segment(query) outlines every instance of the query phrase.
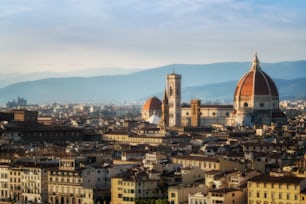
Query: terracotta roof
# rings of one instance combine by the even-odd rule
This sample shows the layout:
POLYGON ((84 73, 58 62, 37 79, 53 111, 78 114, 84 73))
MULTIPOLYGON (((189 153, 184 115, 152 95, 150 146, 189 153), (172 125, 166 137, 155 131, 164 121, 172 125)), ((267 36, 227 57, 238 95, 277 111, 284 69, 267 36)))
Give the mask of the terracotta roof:
MULTIPOLYGON (((258 63, 254 65, 253 61, 253 65, 251 68, 249 72, 248 72, 241 78, 236 87, 235 93, 235 97, 239 96, 243 96, 264 95, 269 95, 277 97, 279 96, 277 88, 275 84, 271 78, 263 71, 259 68, 254 68, 254 66, 260 67, 258 63)), ((256 58, 257 59, 257 56, 255 56, 256 58)), ((257 61, 259 64, 258 59, 257 61)))
POLYGON ((176 157, 172 157, 174 158, 182 160, 193 160, 200 161, 215 162, 221 162, 216 158, 209 157, 197 156, 174 156, 176 157))
POLYGON ((161 110, 162 103, 158 98, 154 96, 154 97, 149 98, 145 103, 143 107, 144 112, 145 111, 154 110, 161 110))
POLYGON ((280 177, 276 177, 264 175, 260 175, 255 177, 249 180, 252 182, 259 182, 272 183, 293 184, 298 184, 302 182, 302 181, 306 179, 306 178, 298 177, 284 176, 280 177))
POLYGON ((216 189, 209 191, 212 193, 227 193, 237 191, 241 191, 239 189, 231 188, 223 188, 221 189, 216 189))

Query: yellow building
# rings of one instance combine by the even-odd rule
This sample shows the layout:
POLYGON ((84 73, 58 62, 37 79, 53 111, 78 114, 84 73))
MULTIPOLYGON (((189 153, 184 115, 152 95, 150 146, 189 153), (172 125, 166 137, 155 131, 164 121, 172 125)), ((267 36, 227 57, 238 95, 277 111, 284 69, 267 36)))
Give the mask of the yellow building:
POLYGON ((177 157, 173 157, 173 163, 180 164, 184 167, 199 167, 203 170, 207 171, 214 170, 244 170, 245 166, 241 163, 240 162, 227 160, 223 158, 215 158, 200 156, 175 156, 177 157))
POLYGON ((128 133, 116 132, 111 132, 107 133, 104 133, 102 137, 104 141, 115 141, 124 144, 136 145, 141 144, 149 144, 153 146, 157 146, 161 144, 166 144, 179 143, 188 142, 190 141, 190 137, 185 135, 181 136, 174 136, 154 135, 156 136, 148 135, 129 135, 128 133))
POLYGON ((297 204, 306 203, 306 197, 305 193, 306 187, 306 178, 292 177, 285 176, 281 177, 276 177, 259 175, 248 181, 248 204, 259 204, 257 203, 264 204, 297 204))
POLYGON ((111 204, 131 204, 135 202, 140 199, 160 199, 164 197, 164 193, 159 187, 159 179, 148 178, 150 177, 146 172, 139 172, 135 173, 127 172, 122 174, 115 177, 111 178, 111 204))

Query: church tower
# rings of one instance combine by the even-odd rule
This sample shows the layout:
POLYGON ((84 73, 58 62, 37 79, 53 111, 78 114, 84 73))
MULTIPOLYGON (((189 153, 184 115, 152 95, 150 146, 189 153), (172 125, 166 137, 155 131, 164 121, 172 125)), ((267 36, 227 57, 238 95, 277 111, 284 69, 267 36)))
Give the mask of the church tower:
POLYGON ((168 74, 166 77, 166 92, 168 100, 168 118, 169 127, 179 127, 181 124, 181 75, 173 73, 172 74, 168 74))
POLYGON ((161 108, 162 112, 160 123, 160 128, 162 131, 166 131, 166 128, 169 127, 169 115, 168 110, 169 110, 167 93, 166 90, 165 90, 163 99, 161 108))

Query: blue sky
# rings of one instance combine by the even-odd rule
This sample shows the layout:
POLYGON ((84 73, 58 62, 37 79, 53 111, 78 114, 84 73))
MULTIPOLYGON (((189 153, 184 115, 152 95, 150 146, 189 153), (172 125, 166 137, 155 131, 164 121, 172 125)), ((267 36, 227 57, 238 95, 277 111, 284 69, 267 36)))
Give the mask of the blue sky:
POLYGON ((148 68, 176 63, 201 64, 229 61, 251 61, 255 52, 258 52, 259 59, 264 62, 270 62, 300 60, 306 60, 306 1, 302 0, 289 1, 259 0, 250 1, 234 0, 1 0, 0 5, 0 73, 19 72, 42 72, 46 71, 61 72, 83 69, 120 67, 125 68, 148 68))

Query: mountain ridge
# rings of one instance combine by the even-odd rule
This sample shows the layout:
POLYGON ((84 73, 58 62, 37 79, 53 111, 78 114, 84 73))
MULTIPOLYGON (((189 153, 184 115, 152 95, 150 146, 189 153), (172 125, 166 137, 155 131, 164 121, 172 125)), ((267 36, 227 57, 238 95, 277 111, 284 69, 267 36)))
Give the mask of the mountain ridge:
MULTIPOLYGON (((89 77, 73 77, 57 78, 55 77, 30 81, 16 83, 0 88, 0 103, 3 104, 10 100, 15 99, 19 96, 27 99, 29 103, 35 104, 59 102, 60 103, 111 103, 115 102, 144 101, 146 97, 162 93, 165 87, 165 78, 167 74, 174 72, 182 75, 182 96, 187 99, 194 98, 227 98, 226 100, 231 97, 225 97, 233 94, 233 90, 241 77, 250 69, 252 63, 242 62, 228 62, 203 65, 192 65, 186 64, 170 65, 149 69, 126 74, 97 76, 89 77)), ((306 86, 304 82, 306 77, 305 69, 306 65, 306 61, 296 61, 292 62, 261 63, 261 67, 269 76, 275 80, 280 92, 280 97, 286 96, 294 99, 293 93, 303 96, 305 92, 306 86), (302 90, 298 93, 297 94, 297 90, 302 90), (286 83, 286 86, 281 85, 286 83)))

